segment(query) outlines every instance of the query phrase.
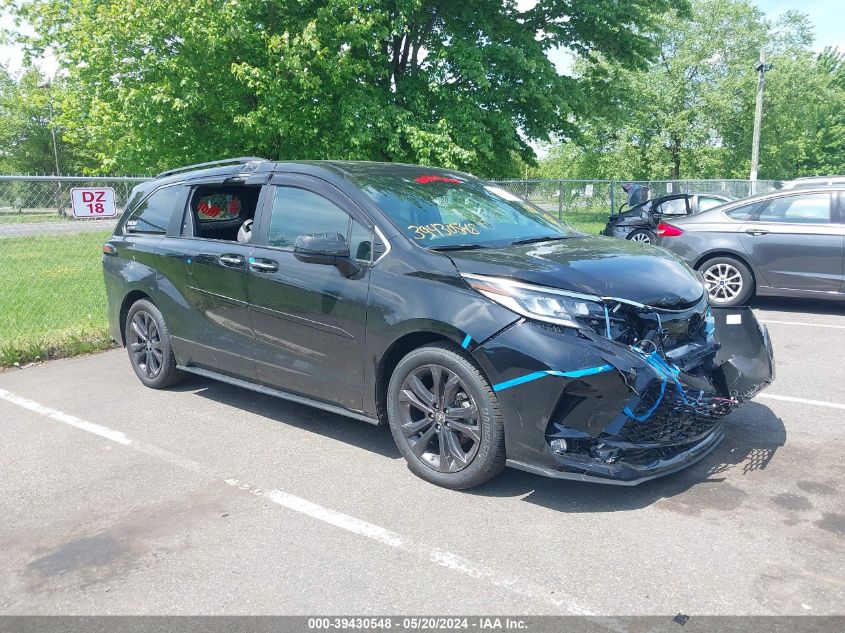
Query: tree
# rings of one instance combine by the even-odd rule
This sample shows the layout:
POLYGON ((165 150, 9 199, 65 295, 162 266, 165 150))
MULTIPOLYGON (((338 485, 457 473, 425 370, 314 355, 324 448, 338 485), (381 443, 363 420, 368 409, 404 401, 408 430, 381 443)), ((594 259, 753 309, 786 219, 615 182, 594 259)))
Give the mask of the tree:
POLYGON ((790 12, 774 23, 747 0, 695 0, 689 18, 670 12, 665 15, 657 41, 661 50, 656 59, 644 69, 628 69, 606 58, 582 59, 576 63, 577 74, 590 86, 592 102, 599 104, 590 117, 579 120, 581 134, 557 149, 538 172, 551 177, 566 175, 639 179, 749 177, 756 73, 752 68, 763 46, 774 67, 767 75, 761 154, 761 178, 790 178, 822 168, 845 167, 841 162, 828 160, 837 154, 837 143, 842 139, 842 58, 830 50, 822 60, 811 53, 812 35, 805 15, 790 12))
POLYGON ((275 0, 200 0, 188 3, 164 0, 22 0, 15 11, 35 28, 36 36, 24 40, 33 53, 51 47, 75 89, 64 94, 61 117, 67 140, 80 148, 98 168, 116 172, 149 172, 163 167, 239 154, 256 154, 279 159, 334 158, 404 161, 443 165, 497 176, 534 157, 529 142, 574 134, 572 120, 587 106, 580 83, 557 73, 545 54, 553 47, 565 46, 588 58, 599 56, 624 68, 643 65, 656 51, 652 36, 662 13, 673 3, 669 0, 541 0, 529 9, 521 11, 514 0, 370 0, 304 0, 298 3, 275 0))
POLYGON ((786 178, 807 175, 839 174, 845 172, 845 54, 830 48, 818 55, 801 50, 790 56, 782 56, 777 68, 773 69, 767 87, 764 115, 764 130, 769 143, 763 143, 761 149, 761 177, 786 178))
POLYGON ((63 171, 73 172, 80 168, 78 158, 69 146, 62 141, 62 129, 57 123, 59 115, 58 104, 62 99, 65 85, 60 81, 47 86, 42 75, 38 70, 29 68, 18 79, 12 76, 0 65, 0 170, 4 173, 33 174, 54 174, 56 168, 52 132, 55 125, 59 163, 65 166, 63 171), (54 107, 54 117, 50 113, 51 101, 54 107))

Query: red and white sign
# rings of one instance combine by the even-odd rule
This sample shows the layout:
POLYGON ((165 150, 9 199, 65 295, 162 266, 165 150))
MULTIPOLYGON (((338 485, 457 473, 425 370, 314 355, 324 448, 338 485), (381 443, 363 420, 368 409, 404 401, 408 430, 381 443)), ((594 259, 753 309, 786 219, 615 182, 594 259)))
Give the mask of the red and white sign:
POLYGON ((81 187, 71 189, 71 194, 73 213, 74 217, 79 218, 111 218, 117 215, 114 190, 109 187, 81 187))

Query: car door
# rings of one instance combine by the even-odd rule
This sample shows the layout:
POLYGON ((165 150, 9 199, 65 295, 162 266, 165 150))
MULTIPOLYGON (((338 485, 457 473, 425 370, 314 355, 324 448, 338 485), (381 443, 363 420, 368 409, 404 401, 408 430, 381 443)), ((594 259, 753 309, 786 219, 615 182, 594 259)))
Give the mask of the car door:
MULTIPOLYGON (((216 187, 230 192, 222 183, 200 181, 191 184, 179 234, 165 239, 158 246, 163 258, 160 287, 173 301, 172 317, 167 321, 181 363, 252 381, 256 380, 253 352, 253 332, 248 306, 245 277, 247 264, 253 247, 250 243, 239 243, 235 238, 237 232, 230 228, 228 236, 213 227, 201 227, 200 208, 209 199, 232 194, 214 193, 216 187)), ((255 214, 256 203, 252 201, 250 210, 246 203, 240 211, 250 218, 255 214)), ((243 196, 253 200, 256 196, 243 196)))
POLYGON ((255 357, 258 379, 262 384, 357 410, 362 408, 366 316, 373 238, 371 222, 349 198, 324 181, 306 176, 285 175, 275 177, 262 210, 255 249, 251 253, 246 278, 255 342, 255 357), (349 277, 334 265, 308 263, 298 260, 293 249, 297 236, 336 232, 343 236, 361 270, 349 277))
POLYGON ((743 246, 766 285, 777 288, 817 292, 839 292, 843 282, 843 261, 845 257, 845 234, 834 213, 833 198, 831 192, 797 192, 773 198, 755 213, 752 219, 741 227, 739 236, 743 246))
POLYGON ((158 249, 161 242, 178 228, 179 209, 184 205, 185 195, 184 187, 177 184, 157 188, 141 201, 123 223, 118 232, 110 241, 117 250, 122 261, 129 262, 120 274, 133 286, 155 291, 157 282, 157 272, 161 265, 161 257, 158 249))

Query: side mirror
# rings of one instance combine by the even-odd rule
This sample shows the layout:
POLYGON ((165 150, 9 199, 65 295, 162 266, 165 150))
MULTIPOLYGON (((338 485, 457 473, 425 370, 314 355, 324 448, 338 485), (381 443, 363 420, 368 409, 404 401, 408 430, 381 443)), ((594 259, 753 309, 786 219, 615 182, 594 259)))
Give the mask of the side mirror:
POLYGON ((317 233, 297 237, 295 241, 294 255, 300 262, 336 266, 344 276, 349 277, 355 274, 361 268, 351 258, 348 245, 344 237, 338 233, 317 233))

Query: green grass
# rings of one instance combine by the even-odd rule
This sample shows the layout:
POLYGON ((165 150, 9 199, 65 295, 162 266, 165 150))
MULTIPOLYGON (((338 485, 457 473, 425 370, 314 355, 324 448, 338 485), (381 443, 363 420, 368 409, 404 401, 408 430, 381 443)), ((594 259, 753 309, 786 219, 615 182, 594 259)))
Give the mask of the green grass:
POLYGON ((60 216, 55 211, 47 212, 32 212, 29 210, 25 210, 21 213, 17 213, 13 211, 0 211, 0 224, 38 223, 53 222, 68 222, 73 219, 68 216, 60 216))
POLYGON ((564 206, 562 215, 559 216, 557 201, 553 201, 546 203, 541 203, 537 205, 555 218, 561 218, 574 228, 588 234, 595 235, 604 229, 610 213, 609 205, 600 203, 589 206, 574 205, 564 206))
POLYGON ((564 214, 563 218, 569 225, 583 232, 594 236, 604 229, 610 212, 606 209, 595 210, 591 209, 589 210, 580 210, 568 214, 564 214))
POLYGON ((108 232, 65 235, 35 236, 0 239, 0 366, 89 352, 110 346, 107 332, 106 301, 100 262, 101 254, 100 246, 108 238, 108 232))

